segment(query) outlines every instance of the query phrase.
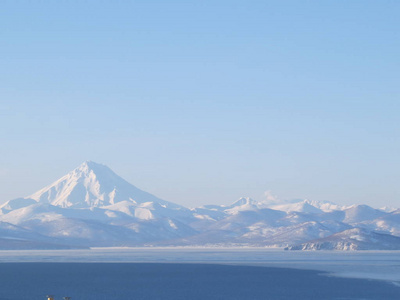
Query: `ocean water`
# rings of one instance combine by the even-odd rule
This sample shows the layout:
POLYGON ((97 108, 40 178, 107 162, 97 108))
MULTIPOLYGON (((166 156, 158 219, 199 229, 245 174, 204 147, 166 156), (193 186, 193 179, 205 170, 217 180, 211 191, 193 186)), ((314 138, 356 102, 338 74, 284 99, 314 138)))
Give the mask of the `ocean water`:
POLYGON ((209 263, 89 263, 20 262, 18 263, 0 263, 0 300, 36 300, 45 299, 46 294, 54 294, 56 300, 68 295, 74 300, 130 299, 163 300, 230 299, 250 300, 255 299, 269 299, 273 300, 284 299, 308 300, 315 299, 321 300, 328 299, 372 299, 381 300, 400 299, 400 287, 389 282, 376 280, 343 278, 332 276, 327 276, 320 271, 268 267, 228 265, 209 263))
POLYGON ((123 262, 127 263, 138 262, 149 262, 190 263, 210 263, 291 268, 325 271, 336 276, 345 277, 387 280, 400 284, 400 251, 286 251, 274 249, 258 248, 149 248, 97 248, 88 250, 0 250, 0 263, 5 262, 123 262))
POLYGON ((53 294, 60 300, 66 295, 76 299, 150 299, 272 299, 342 299, 400 299, 400 251, 356 251, 352 252, 330 251, 284 251, 275 249, 253 248, 99 248, 88 250, 38 250, 0 251, 0 300, 22 299, 45 299, 46 294, 53 294))

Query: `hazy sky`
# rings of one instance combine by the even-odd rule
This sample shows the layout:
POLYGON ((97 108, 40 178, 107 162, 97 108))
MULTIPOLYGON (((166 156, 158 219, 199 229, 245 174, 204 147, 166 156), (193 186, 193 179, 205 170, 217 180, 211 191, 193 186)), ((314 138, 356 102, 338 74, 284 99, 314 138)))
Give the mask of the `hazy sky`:
POLYGON ((334 201, 341 204, 364 203, 376 206, 400 206, 400 1, 223 1, 10 1, 0 2, 0 202, 30 194, 57 179, 87 159, 105 164, 133 184, 164 199, 188 206, 212 203, 227 204, 242 196, 249 196, 262 201, 265 191, 270 190, 281 199, 303 198, 334 201))

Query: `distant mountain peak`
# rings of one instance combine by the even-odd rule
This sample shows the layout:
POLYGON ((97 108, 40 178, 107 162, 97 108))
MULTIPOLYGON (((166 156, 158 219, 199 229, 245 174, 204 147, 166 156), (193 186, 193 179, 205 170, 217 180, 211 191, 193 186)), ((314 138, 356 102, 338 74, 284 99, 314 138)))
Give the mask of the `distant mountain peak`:
POLYGON ((267 206, 272 209, 280 210, 288 212, 296 211, 297 212, 307 212, 318 213, 323 211, 326 212, 330 212, 340 210, 347 208, 344 206, 338 205, 332 202, 326 201, 320 201, 305 199, 293 199, 295 200, 283 201, 267 206))
POLYGON ((109 167, 103 164, 101 164, 88 160, 86 161, 85 161, 80 165, 72 171, 69 173, 83 173, 83 174, 92 172, 96 174, 97 173, 101 172, 102 173, 111 173, 114 175, 116 175, 109 167))
POLYGON ((241 197, 241 198, 235 201, 231 206, 235 206, 248 205, 257 204, 258 202, 249 197, 241 197))
POLYGON ((76 168, 56 181, 26 198, 27 199, 32 199, 40 203, 47 203, 66 208, 82 208, 101 207, 115 204, 124 201, 128 201, 135 203, 155 202, 172 207, 177 208, 181 206, 160 199, 152 195, 137 188, 113 172, 110 168, 105 165, 88 160, 84 162, 76 168))
POLYGON ((28 197, 14 199, 0 205, 0 249, 14 240, 32 236, 33 241, 57 241, 67 245, 90 246, 167 245, 260 246, 279 247, 293 245, 290 249, 317 250, 322 249, 345 250, 368 249, 400 249, 400 228, 400 210, 389 213, 372 208, 366 205, 342 206, 333 203, 302 199, 283 201, 266 191, 264 200, 259 201, 246 197, 242 197, 230 205, 210 205, 190 210, 182 206, 158 198, 137 188, 119 176, 107 166, 89 160, 83 163, 56 181, 28 197), (8 224, 13 224, 12 229, 8 224))

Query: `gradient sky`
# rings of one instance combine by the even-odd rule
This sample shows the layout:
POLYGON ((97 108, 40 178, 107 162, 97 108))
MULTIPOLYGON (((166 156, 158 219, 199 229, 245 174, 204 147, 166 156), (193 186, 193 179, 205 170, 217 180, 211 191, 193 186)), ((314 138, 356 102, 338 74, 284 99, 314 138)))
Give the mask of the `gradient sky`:
POLYGON ((378 207, 385 205, 400 207, 400 1, 214 1, 0 1, 0 202, 28 195, 54 181, 86 160, 105 164, 134 185, 167 200, 188 206, 207 204, 227 204, 242 196, 263 200, 268 189, 281 199, 305 198, 342 204, 363 203, 378 207))

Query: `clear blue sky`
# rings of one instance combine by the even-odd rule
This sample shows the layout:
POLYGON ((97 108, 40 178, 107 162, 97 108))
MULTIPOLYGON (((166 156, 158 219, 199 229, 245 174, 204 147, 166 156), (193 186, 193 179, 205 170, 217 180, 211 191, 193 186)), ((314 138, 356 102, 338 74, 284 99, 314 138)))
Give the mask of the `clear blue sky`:
POLYGON ((303 198, 334 201, 341 204, 364 203, 376 206, 388 205, 400 206, 400 1, 390 1, 104 1, 10 1, 0 2, 0 202, 32 193, 57 179, 86 160, 104 163, 133 184, 164 199, 188 206, 212 203, 227 204, 244 195, 262 200, 267 189, 282 199, 303 198))

